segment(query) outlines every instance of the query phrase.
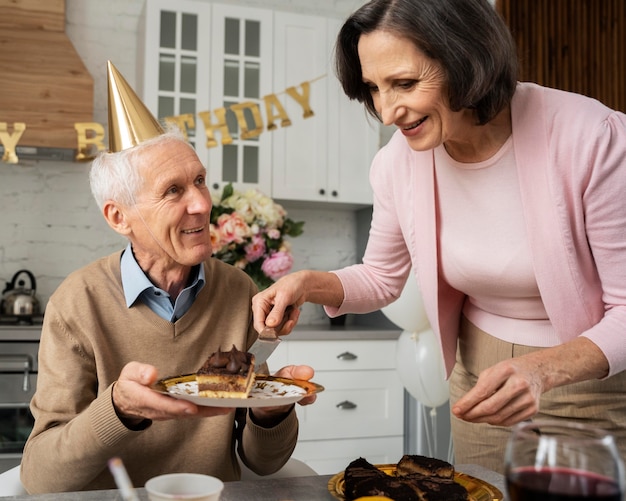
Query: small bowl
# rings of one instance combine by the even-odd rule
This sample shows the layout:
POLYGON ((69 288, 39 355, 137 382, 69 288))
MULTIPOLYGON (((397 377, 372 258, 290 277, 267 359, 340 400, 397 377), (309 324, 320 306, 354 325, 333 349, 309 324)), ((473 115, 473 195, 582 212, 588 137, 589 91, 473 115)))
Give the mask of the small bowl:
POLYGON ((195 501, 219 501, 220 496, 224 486, 223 482, 219 479, 208 475, 189 473, 173 473, 161 475, 150 479, 145 483, 145 488, 151 501, 170 501, 174 500, 195 501))

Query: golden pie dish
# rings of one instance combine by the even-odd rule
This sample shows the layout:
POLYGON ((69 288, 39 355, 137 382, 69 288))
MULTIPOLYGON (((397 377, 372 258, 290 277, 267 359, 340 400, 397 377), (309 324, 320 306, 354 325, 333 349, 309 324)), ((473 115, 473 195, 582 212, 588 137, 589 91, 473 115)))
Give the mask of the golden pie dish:
MULTIPOLYGON (((501 491, 494 486, 484 481, 469 475, 459 472, 455 472, 454 480, 466 488, 468 492, 471 501, 501 501, 504 499, 501 491)), ((345 489, 344 472, 340 472, 331 477, 328 483, 328 489, 331 495, 339 500, 345 501, 345 489)), ((396 476, 397 464, 379 464, 374 466, 388 475, 392 476, 396 476)))

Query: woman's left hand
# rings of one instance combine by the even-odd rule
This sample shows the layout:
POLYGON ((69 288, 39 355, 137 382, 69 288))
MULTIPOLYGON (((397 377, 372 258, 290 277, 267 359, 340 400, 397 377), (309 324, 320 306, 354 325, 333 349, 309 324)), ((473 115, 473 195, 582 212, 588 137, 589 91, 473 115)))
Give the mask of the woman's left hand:
POLYGON ((581 381, 606 377, 609 370, 608 361, 597 345, 587 338, 582 336, 558 346, 543 349, 532 353, 500 362, 480 373, 476 385, 453 405, 452 412, 455 416, 466 421, 488 423, 493 425, 510 426, 530 418, 538 412, 541 394, 553 388, 581 381))
POLYGON ((452 413, 457 417, 466 421, 478 423, 488 423, 494 425, 509 426, 530 418, 538 412, 540 397, 544 390, 544 385, 539 368, 530 355, 526 355, 501 362, 483 371, 479 376, 476 385, 453 406, 452 413))

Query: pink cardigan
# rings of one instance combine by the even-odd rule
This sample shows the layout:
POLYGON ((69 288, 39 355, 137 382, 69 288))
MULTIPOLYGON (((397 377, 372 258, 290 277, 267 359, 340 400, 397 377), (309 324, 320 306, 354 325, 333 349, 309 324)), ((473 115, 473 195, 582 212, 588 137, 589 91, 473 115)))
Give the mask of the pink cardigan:
MULTIPOLYGON (((610 363, 610 376, 626 369, 626 115, 613 111, 593 99, 528 83, 520 83, 512 101, 513 140, 524 212, 538 284, 547 312, 556 332, 554 340, 528 339, 528 345, 551 346, 584 335, 598 345, 610 363)), ((379 151, 372 163, 370 178, 374 193, 374 213, 370 235, 363 263, 335 271, 343 284, 345 300, 339 309, 327 308, 329 314, 363 313, 383 307, 399 296, 412 266, 416 274, 431 327, 440 339, 447 375, 454 365, 459 319, 465 295, 447 285, 438 272, 436 200, 435 201, 433 151, 412 151, 398 131, 386 146, 379 151)))

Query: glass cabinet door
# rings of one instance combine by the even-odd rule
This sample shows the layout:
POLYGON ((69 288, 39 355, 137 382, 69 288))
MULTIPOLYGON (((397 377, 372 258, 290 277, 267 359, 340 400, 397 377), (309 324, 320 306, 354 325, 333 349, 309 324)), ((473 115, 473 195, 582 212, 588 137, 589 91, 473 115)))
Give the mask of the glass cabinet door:
MULTIPOLYGON (((160 11, 160 20, 159 72, 158 81, 158 116, 163 118, 186 114, 190 114, 195 118, 197 97, 198 34, 198 15, 189 13, 166 11, 160 11)), ((187 128, 190 142, 195 145, 195 128, 187 128)))
POLYGON ((240 189, 255 187, 271 195, 271 132, 267 132, 263 96, 272 93, 272 11, 214 4, 212 13, 213 31, 212 39, 214 46, 211 68, 210 114, 207 119, 213 124, 219 123, 219 117, 215 110, 222 108, 228 132, 215 129, 215 137, 218 146, 209 149, 209 181, 213 189, 220 189, 226 183, 232 183, 240 189))
POLYGON ((210 5, 192 1, 148 0, 146 6, 143 47, 143 52, 140 56, 140 65, 143 61, 142 98, 153 114, 162 122, 168 120, 175 121, 185 132, 191 144, 195 146, 201 159, 206 159, 206 150, 202 122, 198 120, 197 113, 208 108, 210 41, 210 5))

